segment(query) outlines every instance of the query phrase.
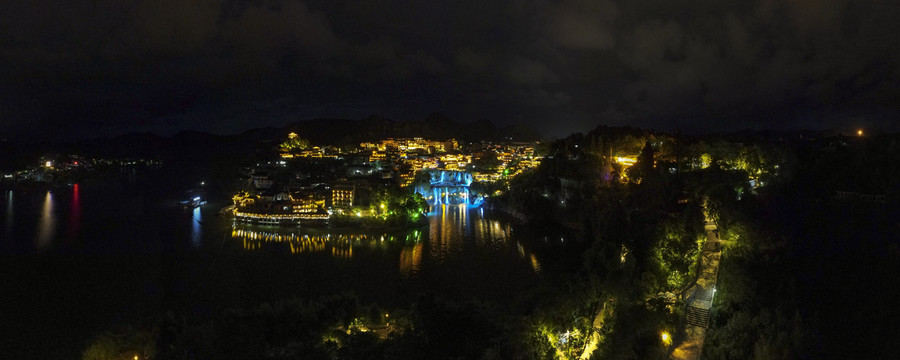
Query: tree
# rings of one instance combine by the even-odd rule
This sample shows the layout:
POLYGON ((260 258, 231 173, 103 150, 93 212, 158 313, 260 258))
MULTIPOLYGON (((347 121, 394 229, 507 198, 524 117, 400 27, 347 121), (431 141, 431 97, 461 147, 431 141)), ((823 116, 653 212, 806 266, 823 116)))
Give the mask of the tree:
POLYGON ((626 171, 629 178, 636 183, 640 183, 655 174, 655 163, 654 159, 655 151, 651 144, 648 140, 643 147, 636 163, 626 171))
POLYGON ((112 360, 124 358, 132 358, 133 355, 139 355, 140 358, 153 357, 156 355, 156 337, 153 331, 136 329, 132 327, 127 327, 113 331, 106 332, 97 337, 82 353, 82 360, 112 360))
POLYGON ((686 218, 666 221, 660 224, 660 238, 653 250, 654 258, 657 264, 660 277, 666 279, 667 290, 675 290, 684 287, 693 277, 695 273, 695 266, 699 257, 703 236, 698 226, 691 226, 700 224, 699 219, 692 219, 686 218))
POLYGON ((307 149, 309 146, 309 142, 307 139, 301 138, 294 133, 291 133, 287 139, 279 145, 284 151, 303 150, 307 149))

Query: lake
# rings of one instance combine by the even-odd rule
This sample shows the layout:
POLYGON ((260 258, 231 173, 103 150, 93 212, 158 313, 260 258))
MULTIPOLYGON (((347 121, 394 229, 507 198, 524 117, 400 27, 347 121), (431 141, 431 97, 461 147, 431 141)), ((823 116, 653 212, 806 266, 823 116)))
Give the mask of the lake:
POLYGON ((564 260, 571 257, 566 236, 542 234, 487 210, 459 205, 441 205, 430 209, 428 226, 389 233, 350 229, 269 227, 238 224, 216 212, 228 203, 213 198, 207 206, 188 210, 177 206, 178 198, 152 189, 163 185, 142 180, 133 170, 124 169, 116 175, 50 190, 4 190, 0 197, 0 282, 3 332, 0 353, 5 358, 76 358, 95 336, 118 325, 150 323, 168 310, 193 319, 204 319, 230 307, 248 307, 283 298, 310 297, 353 291, 363 304, 376 303, 386 308, 408 306, 421 292, 432 291, 452 299, 474 298, 502 303, 581 265, 564 260))

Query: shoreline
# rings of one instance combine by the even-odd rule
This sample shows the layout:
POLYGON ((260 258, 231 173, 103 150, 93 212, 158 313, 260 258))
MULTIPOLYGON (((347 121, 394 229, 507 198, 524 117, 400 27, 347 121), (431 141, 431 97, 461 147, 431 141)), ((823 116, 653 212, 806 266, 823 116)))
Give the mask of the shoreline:
MULTIPOLYGON (((419 230, 430 225, 427 219, 427 215, 423 214, 418 221, 401 226, 395 226, 379 224, 386 221, 375 217, 368 216, 364 217, 343 216, 331 214, 327 219, 328 223, 324 223, 305 224, 301 223, 295 224, 281 224, 277 225, 246 222, 234 222, 243 226, 257 228, 274 228, 280 231, 287 230, 291 231, 316 229, 317 230, 325 230, 333 232, 372 231, 390 233, 395 233, 413 230, 419 230), (339 219, 338 224, 334 224, 334 219, 339 219)), ((221 208, 217 212, 217 216, 234 219, 233 211, 236 206, 232 204, 221 208)))

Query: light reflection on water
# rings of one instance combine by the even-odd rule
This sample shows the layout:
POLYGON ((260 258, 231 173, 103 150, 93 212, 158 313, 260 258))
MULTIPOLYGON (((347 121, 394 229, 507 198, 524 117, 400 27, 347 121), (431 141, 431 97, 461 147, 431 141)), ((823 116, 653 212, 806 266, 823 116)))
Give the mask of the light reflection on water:
POLYGON ((372 248, 381 247, 399 242, 407 243, 417 243, 421 241, 421 234, 417 231, 403 235, 340 234, 322 234, 314 235, 292 232, 288 229, 256 229, 250 225, 233 224, 231 237, 242 241, 242 247, 246 250, 254 251, 262 249, 266 245, 276 246, 280 244, 289 248, 291 254, 297 254, 321 252, 327 252, 338 258, 353 258, 353 248, 363 246, 372 248))
POLYGON ((399 269, 402 275, 406 277, 412 277, 417 275, 420 270, 421 264, 422 263, 423 243, 418 243, 412 246, 407 246, 402 249, 400 255, 400 265, 399 269))
POLYGON ((473 248, 479 253, 494 253, 507 251, 516 255, 521 259, 521 263, 527 265, 536 273, 541 273, 541 266, 538 258, 520 243, 512 238, 512 227, 507 223, 499 220, 486 218, 482 209, 472 209, 463 205, 436 205, 429 215, 429 226, 427 234, 417 229, 397 234, 339 234, 335 233, 315 234, 304 234, 304 228, 282 228, 241 224, 233 223, 231 237, 240 241, 244 249, 250 251, 258 251, 264 248, 274 248, 281 247, 289 250, 291 254, 325 253, 337 258, 351 259, 355 248, 384 248, 391 246, 399 246, 399 272, 406 277, 415 276, 421 269, 423 258, 428 258, 428 262, 443 263, 459 258, 465 252, 471 252, 473 248))
POLYGON ((537 273, 541 273, 541 266, 538 260, 534 254, 530 254, 530 259, 533 270, 537 273))
POLYGON ((70 237, 73 238, 77 236, 80 230, 81 224, 81 208, 80 189, 79 184, 74 184, 72 190, 72 197, 70 207, 69 232, 70 237))
POLYGON ((202 227, 202 216, 200 207, 195 207, 193 210, 192 220, 191 237, 191 242, 193 247, 199 247, 201 243, 202 227))
POLYGON ((38 225, 36 240, 36 249, 44 249, 51 244, 52 241, 55 234, 55 226, 56 220, 53 213, 54 205, 54 200, 51 192, 47 191, 44 200, 38 225))

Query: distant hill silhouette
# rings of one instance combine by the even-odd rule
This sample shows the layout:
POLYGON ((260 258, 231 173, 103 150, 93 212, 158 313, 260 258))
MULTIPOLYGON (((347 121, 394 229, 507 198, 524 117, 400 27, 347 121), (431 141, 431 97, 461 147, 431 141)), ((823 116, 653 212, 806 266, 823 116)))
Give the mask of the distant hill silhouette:
POLYGON ((339 119, 315 119, 296 122, 283 127, 254 128, 237 134, 221 136, 199 131, 183 131, 171 137, 164 137, 151 133, 132 133, 110 138, 102 138, 52 146, 54 152, 67 153, 78 153, 95 156, 161 158, 168 159, 189 157, 193 159, 253 153, 261 148, 273 147, 290 132, 295 132, 307 139, 314 145, 357 145, 361 142, 381 140, 387 138, 420 137, 440 140, 452 138, 467 142, 511 140, 516 141, 532 141, 541 140, 540 136, 529 127, 516 125, 499 128, 487 120, 479 120, 472 123, 458 123, 439 113, 435 113, 420 121, 401 122, 377 116, 370 116, 361 120, 339 119))
POLYGON ((456 122, 439 113, 433 113, 424 120, 400 122, 377 116, 370 116, 361 120, 335 119, 317 119, 296 122, 283 128, 285 132, 296 132, 316 145, 331 144, 355 144, 366 141, 374 141, 386 138, 419 137, 434 139, 445 139, 454 138, 461 141, 495 141, 509 139, 516 141, 534 141, 542 139, 535 131, 527 127, 516 125, 499 128, 489 121, 484 119, 471 123, 462 123, 456 122))

